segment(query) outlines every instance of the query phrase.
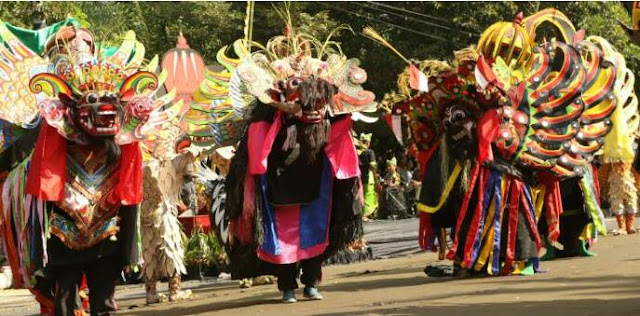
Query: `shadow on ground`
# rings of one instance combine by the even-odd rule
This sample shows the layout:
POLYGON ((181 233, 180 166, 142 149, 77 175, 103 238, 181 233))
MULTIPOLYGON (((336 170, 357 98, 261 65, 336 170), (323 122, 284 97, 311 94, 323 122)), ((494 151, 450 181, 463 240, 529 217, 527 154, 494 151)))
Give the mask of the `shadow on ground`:
MULTIPOLYGON (((353 310, 336 313, 314 314, 320 316, 345 315, 434 315, 469 315, 477 316, 488 315, 492 316, 509 315, 558 315, 559 310, 563 316, 577 315, 640 315, 640 306, 637 299, 584 299, 585 295, 592 297, 610 296, 619 297, 638 296, 640 292, 640 277, 622 277, 618 275, 562 277, 550 279, 531 277, 505 277, 469 279, 443 278, 432 278, 416 276, 381 279, 359 280, 351 282, 343 282, 324 285, 320 288, 330 295, 345 295, 340 292, 350 293, 375 289, 387 289, 397 295, 386 300, 373 303, 365 307, 353 305, 353 310), (466 297, 472 298, 477 301, 484 295, 489 302, 494 295, 508 295, 518 298, 513 303, 486 303, 450 304, 452 298, 460 299, 466 297), (400 294, 405 287, 424 286, 424 294, 419 298, 404 299, 400 294), (448 282, 466 282, 458 290, 437 291, 448 282), (553 300, 560 293, 565 295, 575 293, 576 299, 553 300)), ((275 291, 275 284, 272 289, 264 288, 253 296, 227 301, 220 302, 218 295, 219 288, 202 289, 196 293, 200 299, 162 307, 162 315, 187 315, 224 311, 260 305, 281 304, 279 293, 275 291), (208 297, 218 297, 216 302, 209 301, 208 297)), ((135 309, 123 310, 121 314, 132 314, 144 316, 158 315, 159 310, 139 310, 135 309)), ((391 269, 400 274, 410 272, 415 269, 391 269)), ((374 277, 378 272, 372 272, 364 275, 374 277)), ((389 272, 385 270, 379 272, 389 272)))
POLYGON ((316 314, 316 316, 361 315, 373 316, 374 315, 418 315, 441 316, 466 315, 479 316, 504 316, 525 315, 529 316, 542 315, 560 315, 564 316, 591 315, 638 315, 640 312, 640 306, 637 299, 629 298, 631 299, 608 300, 555 300, 544 302, 532 302, 496 303, 489 303, 462 305, 436 306, 382 307, 364 312, 349 312, 316 314))

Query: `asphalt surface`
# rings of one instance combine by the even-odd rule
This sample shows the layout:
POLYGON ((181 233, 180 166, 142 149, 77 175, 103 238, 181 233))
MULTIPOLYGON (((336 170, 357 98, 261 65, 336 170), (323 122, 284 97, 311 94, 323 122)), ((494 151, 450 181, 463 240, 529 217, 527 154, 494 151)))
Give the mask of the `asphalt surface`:
MULTIPOLYGON (((426 264, 436 263, 436 254, 420 252, 396 257, 392 254, 388 258, 347 265, 324 267, 324 281, 319 288, 325 297, 324 301, 302 301, 287 305, 280 303, 281 296, 275 285, 258 286, 248 289, 240 289, 236 282, 211 280, 185 282, 182 287, 192 289, 196 296, 194 300, 144 306, 144 290, 142 284, 118 287, 117 298, 121 308, 118 315, 276 315, 459 315, 497 316, 508 315, 640 315, 640 234, 625 237, 601 236, 593 249, 599 255, 595 257, 565 259, 542 263, 543 273, 528 277, 516 276, 460 279, 452 278, 429 278, 422 272, 426 264)), ((375 222, 367 228, 367 238, 373 239, 374 254, 380 246, 393 249, 393 243, 408 243, 407 236, 403 236, 399 231, 416 224, 408 220, 387 223, 375 222), (381 239, 388 234, 387 243, 381 239)), ((5 290, 0 292, 0 315, 16 316, 37 314, 38 308, 27 290, 5 290)), ((166 292, 166 283, 158 289, 166 292)))

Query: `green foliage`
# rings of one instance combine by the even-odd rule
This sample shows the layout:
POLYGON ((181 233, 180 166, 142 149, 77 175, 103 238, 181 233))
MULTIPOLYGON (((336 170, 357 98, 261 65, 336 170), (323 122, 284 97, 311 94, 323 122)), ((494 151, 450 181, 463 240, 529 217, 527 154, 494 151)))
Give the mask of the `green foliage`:
MULTIPOLYGON (((592 35, 597 35, 606 39, 620 52, 624 55, 628 68, 632 69, 636 75, 640 69, 640 48, 636 45, 632 44, 624 30, 619 26, 617 20, 622 21, 628 25, 631 25, 630 15, 625 10, 618 2, 563 2, 554 5, 554 3, 547 3, 546 6, 554 6, 565 13, 575 25, 577 29, 585 29, 587 36, 592 35)), ((640 80, 636 80, 636 90, 640 85, 640 80)))
MULTIPOLYGON (((357 33, 369 24, 409 58, 450 60, 454 51, 477 43, 481 33, 494 22, 512 19, 521 10, 526 16, 546 7, 555 7, 565 13, 577 27, 585 29, 588 35, 599 35, 609 40, 626 57, 628 66, 636 73, 640 68, 640 48, 631 44, 625 33, 617 24, 617 20, 629 23, 629 17, 619 2, 551 2, 529 1, 479 2, 469 1, 447 2, 432 1, 416 2, 297 2, 289 4, 293 25, 302 32, 309 33, 322 41, 335 27, 347 23, 357 33)), ((45 17, 48 23, 62 20, 69 14, 93 30, 99 41, 109 45, 118 45, 125 31, 133 29, 146 47, 148 56, 159 55, 174 47, 177 36, 182 30, 190 46, 200 52, 208 64, 213 62, 218 49, 243 36, 246 2, 141 2, 65 2, 0 2, 0 18, 20 27, 31 27, 36 17, 45 17)), ((380 96, 396 87, 396 76, 406 67, 405 63, 387 49, 357 34, 342 32, 333 39, 342 43, 342 48, 348 56, 360 58, 370 77, 366 86, 380 96)), ((255 6, 253 39, 262 43, 284 31, 284 22, 273 7, 283 8, 282 2, 257 2, 255 6)), ((553 37, 553 29, 544 36, 553 37)))
POLYGON ((78 3, 62 1, 63 2, 33 2, 29 1, 23 2, 8 1, 6 2, 0 2, 0 19, 12 23, 13 25, 25 28, 31 28, 37 19, 45 19, 46 22, 53 23, 65 19, 67 15, 71 15, 77 19, 80 23, 87 24, 86 16, 78 3))
POLYGON ((224 249, 213 232, 208 233, 204 233, 201 228, 197 227, 192 233, 190 237, 183 236, 183 243, 185 259, 185 264, 188 266, 194 266, 200 264, 205 267, 212 266, 217 266, 225 264, 226 256, 224 249))
POLYGON ((231 3, 223 2, 139 2, 84 2, 80 4, 83 10, 87 13, 92 29, 98 38, 103 39, 113 45, 118 44, 121 36, 128 30, 135 31, 139 40, 144 43, 149 57, 157 54, 161 56, 168 50, 175 47, 176 39, 181 31, 186 37, 190 46, 200 52, 205 60, 212 63, 219 48, 230 43, 235 39, 240 37, 243 24, 244 12, 231 9, 231 3))
MULTIPOLYGON (((610 41, 626 58, 627 66, 637 74, 640 69, 640 47, 632 44, 616 20, 630 24, 630 17, 619 2, 556 2, 524 1, 482 2, 466 1, 448 2, 430 1, 412 2, 404 1, 382 2, 297 2, 290 2, 291 23, 301 32, 309 33, 322 41, 339 25, 348 24, 357 33, 341 32, 332 39, 341 43, 345 55, 359 58, 369 78, 364 87, 373 91, 379 98, 396 87, 397 76, 406 66, 405 62, 378 44, 358 34, 366 26, 372 26, 408 58, 451 60, 453 51, 475 44, 484 30, 496 21, 511 20, 520 11, 527 15, 548 7, 554 7, 566 14, 578 29, 585 29, 587 35, 599 35, 610 41)), ((182 31, 191 47, 201 53, 207 63, 214 63, 217 50, 243 36, 246 2, 220 2, 216 1, 198 2, 80 2, 65 1, 61 2, 0 2, 0 19, 21 27, 31 27, 35 19, 44 17, 49 24, 71 15, 93 31, 100 42, 107 45, 118 46, 126 30, 134 30, 147 51, 147 59, 156 54, 161 55, 175 46, 177 35, 182 31)), ((285 24, 274 8, 283 8, 283 2, 255 2, 253 40, 264 44, 272 37, 283 33, 285 24)), ((391 148, 395 141, 381 121, 373 127, 384 132, 375 134, 382 148, 391 148)), ((555 37, 553 28, 543 28, 538 36, 555 37)), ((194 249, 190 254, 194 259, 204 255, 194 249)), ((635 84, 640 87, 640 79, 635 84)))

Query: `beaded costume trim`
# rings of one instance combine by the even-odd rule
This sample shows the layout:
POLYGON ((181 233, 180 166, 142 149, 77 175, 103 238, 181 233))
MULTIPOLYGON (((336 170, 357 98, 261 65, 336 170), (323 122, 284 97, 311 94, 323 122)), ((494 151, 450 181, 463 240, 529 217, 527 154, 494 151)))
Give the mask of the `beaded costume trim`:
POLYGON ((120 205, 113 197, 117 185, 119 164, 107 162, 106 149, 93 147, 69 145, 71 147, 67 155, 67 170, 65 188, 65 197, 63 201, 57 203, 60 208, 72 218, 74 226, 70 221, 62 221, 60 216, 53 216, 51 222, 51 231, 63 241, 69 248, 78 249, 87 248, 114 234, 117 230, 117 224, 116 215, 120 205))
POLYGON ((76 226, 73 221, 66 218, 58 214, 53 213, 50 220, 51 227, 50 232, 61 240, 68 247, 75 250, 80 250, 89 248, 109 237, 115 235, 119 232, 119 218, 116 216, 112 217, 104 222, 94 230, 91 231, 88 235, 81 232, 76 226))

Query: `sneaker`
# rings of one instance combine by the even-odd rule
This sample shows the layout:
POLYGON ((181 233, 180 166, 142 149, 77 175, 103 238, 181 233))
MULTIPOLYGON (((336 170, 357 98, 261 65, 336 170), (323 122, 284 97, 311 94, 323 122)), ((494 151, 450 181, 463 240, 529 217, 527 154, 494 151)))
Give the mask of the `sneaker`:
POLYGON ((303 292, 303 296, 308 299, 315 300, 322 300, 323 298, 323 296, 321 295, 316 287, 305 287, 303 292))
POLYGON ((283 292, 283 297, 282 302, 285 303, 293 303, 297 302, 297 299, 296 299, 294 290, 288 290, 283 292))

